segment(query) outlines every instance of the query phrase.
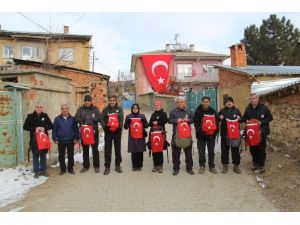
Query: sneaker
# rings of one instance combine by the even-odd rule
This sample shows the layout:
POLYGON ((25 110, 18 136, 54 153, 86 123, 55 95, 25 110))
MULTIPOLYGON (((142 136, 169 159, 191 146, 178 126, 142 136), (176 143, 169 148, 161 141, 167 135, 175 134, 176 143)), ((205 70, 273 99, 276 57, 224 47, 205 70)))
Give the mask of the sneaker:
POLYGON ((173 173, 174 176, 178 175, 179 171, 180 170, 174 170, 173 173))
POLYGON ((158 171, 158 167, 156 166, 154 166, 152 170, 152 172, 157 172, 158 171))
POLYGON ((74 175, 75 173, 75 171, 73 170, 69 171, 68 172, 68 173, 74 175))
POLYGON ((209 171, 214 174, 217 174, 217 169, 216 171, 215 167, 211 168, 209 168, 209 171))
POLYGON ((200 166, 199 170, 199 174, 203 174, 205 171, 205 167, 204 166, 200 166))
POLYGON ((233 171, 238 174, 241 174, 241 171, 238 165, 234 165, 233 171))
POLYGON ((121 173, 123 172, 122 168, 119 166, 118 165, 115 169, 116 172, 121 173))
POLYGON ((63 175, 67 172, 64 171, 60 171, 59 175, 63 175))
POLYGON ((108 175, 110 172, 110 168, 105 168, 105 170, 103 174, 106 175, 108 175))
POLYGON ((255 174, 264 173, 265 172, 265 168, 263 167, 258 167, 254 172, 255 174))
POLYGON ((158 173, 163 173, 163 166, 159 166, 158 169, 158 173))
POLYGON ((223 173, 227 173, 228 171, 228 164, 223 164, 222 174, 223 173))
POLYGON ((188 170, 187 173, 191 175, 194 175, 195 174, 193 170, 188 170))
POLYGON ((82 168, 80 171, 80 173, 84 173, 88 171, 88 169, 86 168, 82 168))
POLYGON ((97 166, 95 169, 95 173, 100 173, 100 170, 97 166))
POLYGON ((35 173, 34 178, 37 179, 39 178, 39 173, 35 173))

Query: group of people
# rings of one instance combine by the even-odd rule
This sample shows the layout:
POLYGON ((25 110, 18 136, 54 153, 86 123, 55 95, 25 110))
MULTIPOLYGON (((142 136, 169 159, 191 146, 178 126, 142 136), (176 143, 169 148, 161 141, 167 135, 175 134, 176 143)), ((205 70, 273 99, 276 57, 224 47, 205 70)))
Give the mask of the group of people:
POLYGON ((216 174, 215 159, 215 146, 216 138, 220 132, 221 140, 221 161, 223 165, 222 173, 228 173, 230 149, 232 154, 233 172, 240 174, 240 147, 241 139, 240 124, 245 123, 245 134, 247 143, 249 143, 253 164, 252 170, 258 173, 264 172, 266 156, 266 138, 269 133, 269 123, 273 118, 268 108, 259 102, 257 94, 250 94, 250 102, 243 115, 235 105, 232 97, 226 97, 224 107, 217 113, 210 105, 210 98, 206 96, 202 98, 202 102, 194 113, 186 107, 185 97, 181 96, 176 97, 176 108, 170 112, 169 117, 163 109, 161 101, 155 101, 154 106, 155 110, 148 121, 145 115, 140 112, 139 104, 132 104, 131 113, 124 118, 124 114, 122 108, 118 106, 117 97, 114 95, 109 97, 108 106, 103 109, 101 113, 92 103, 92 98, 89 94, 84 97, 84 105, 79 108, 73 118, 69 111, 69 106, 65 104, 61 105, 61 114, 54 119, 53 124, 48 115, 44 112, 42 104, 37 104, 33 113, 28 115, 24 124, 24 130, 30 131, 30 145, 33 155, 33 161, 34 177, 48 176, 46 169, 46 155, 50 147, 48 131, 52 129, 52 138, 54 143, 58 145, 60 172, 61 176, 66 173, 75 174, 74 167, 74 145, 80 141, 83 151, 83 167, 79 172, 83 173, 89 170, 90 165, 89 154, 90 146, 92 150, 93 165, 95 173, 99 173, 100 164, 98 147, 99 137, 98 124, 100 123, 104 130, 104 176, 110 173, 113 143, 115 152, 115 172, 122 173, 122 167, 121 140, 123 129, 128 130, 128 152, 131 153, 132 167, 133 172, 142 170, 144 153, 148 147, 153 159, 153 167, 152 172, 162 173, 164 161, 163 152, 171 145, 173 168, 173 175, 177 175, 180 170, 180 157, 182 148, 185 154, 186 172, 191 175, 195 174, 193 168, 192 148, 193 144, 191 124, 194 124, 199 155, 199 173, 204 174, 206 163, 206 148, 208 152, 208 166, 211 173, 216 174), (167 140, 165 125, 168 123, 173 125, 171 144, 167 140), (65 154, 67 150, 68 164, 65 163, 65 154), (150 127, 149 133, 145 130, 150 127))

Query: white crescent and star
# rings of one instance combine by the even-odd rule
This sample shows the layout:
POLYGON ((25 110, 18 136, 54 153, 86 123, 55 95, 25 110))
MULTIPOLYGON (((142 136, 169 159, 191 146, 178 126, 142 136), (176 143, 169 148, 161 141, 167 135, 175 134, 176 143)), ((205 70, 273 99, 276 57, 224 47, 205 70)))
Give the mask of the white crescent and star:
POLYGON ((168 70, 168 64, 164 61, 160 60, 158 61, 157 61, 153 63, 151 68, 152 72, 153 75, 156 76, 155 72, 155 68, 160 65, 165 67, 166 71, 168 70))
POLYGON ((249 129, 247 130, 247 134, 248 136, 251 131, 252 135, 249 137, 252 138, 251 136, 254 135, 254 130, 253 129, 249 129))

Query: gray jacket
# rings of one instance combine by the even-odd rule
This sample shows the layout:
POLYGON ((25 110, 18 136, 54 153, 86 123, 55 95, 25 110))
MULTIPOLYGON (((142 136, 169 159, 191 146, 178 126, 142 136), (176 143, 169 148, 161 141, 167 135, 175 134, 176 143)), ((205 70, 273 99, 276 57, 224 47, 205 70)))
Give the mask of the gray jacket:
POLYGON ((194 117, 193 113, 190 109, 186 108, 182 109, 183 110, 176 108, 170 112, 168 122, 171 124, 173 124, 173 135, 176 131, 177 125, 177 121, 180 117, 182 119, 187 118, 190 125, 191 123, 192 125, 194 118, 192 117, 194 117))

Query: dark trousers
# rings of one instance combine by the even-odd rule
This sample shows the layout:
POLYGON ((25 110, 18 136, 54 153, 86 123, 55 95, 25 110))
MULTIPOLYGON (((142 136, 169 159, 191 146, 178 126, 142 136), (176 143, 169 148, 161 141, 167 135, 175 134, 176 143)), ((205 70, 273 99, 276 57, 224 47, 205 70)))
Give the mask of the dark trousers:
POLYGON ((70 143, 58 143, 58 149, 59 153, 58 157, 60 165, 60 168, 62 172, 66 172, 66 168, 65 157, 66 150, 67 150, 68 164, 68 172, 73 171, 74 163, 74 143, 72 142, 70 143))
MULTIPOLYGON (((173 170, 179 170, 181 161, 180 163, 181 148, 178 148, 173 142, 172 147, 172 156, 173 166, 173 170)), ((193 166, 192 151, 192 144, 186 148, 183 149, 185 154, 185 156, 186 170, 188 171, 192 170, 193 166)))
POLYGON ((232 161, 233 164, 235 165, 239 165, 240 163, 240 154, 239 147, 230 147, 227 143, 227 139, 225 135, 221 135, 221 160, 222 164, 229 164, 229 149, 231 149, 232 161))
POLYGON ((33 164, 34 172, 37 173, 40 171, 42 173, 44 173, 46 170, 46 153, 42 152, 44 153, 33 153, 33 164))
POLYGON ((112 144, 114 140, 115 156, 115 167, 120 166, 121 162, 122 162, 121 151, 121 132, 113 133, 114 132, 105 133, 105 144, 104 148, 105 164, 104 163, 105 168, 110 168, 112 151, 112 144))
MULTIPOLYGON (((92 150, 93 160, 93 166, 94 168, 98 168, 100 167, 99 158, 99 154, 98 147, 99 139, 98 132, 95 132, 94 138, 95 140, 95 144, 91 145, 92 150)), ((84 145, 82 141, 81 140, 83 151, 83 166, 84 168, 89 169, 90 165, 89 156, 89 147, 90 145, 84 145)))
POLYGON ((143 154, 145 153, 141 152, 134 152, 136 153, 131 153, 132 165, 133 168, 142 168, 143 166, 143 154))
POLYGON ((250 152, 252 156, 252 160, 254 166, 255 165, 259 167, 263 167, 265 165, 266 155, 266 138, 263 134, 262 137, 261 141, 259 145, 250 147, 250 152))
POLYGON ((158 152, 156 153, 152 153, 153 160, 154 166, 162 166, 163 164, 163 152, 158 152))
POLYGON ((215 136, 205 136, 201 137, 197 140, 197 144, 199 156, 199 165, 205 167, 206 162, 206 158, 205 151, 207 145, 208 153, 208 160, 209 168, 214 168, 215 166, 214 159, 215 155, 214 151, 215 145, 215 136))

